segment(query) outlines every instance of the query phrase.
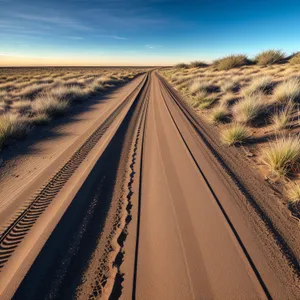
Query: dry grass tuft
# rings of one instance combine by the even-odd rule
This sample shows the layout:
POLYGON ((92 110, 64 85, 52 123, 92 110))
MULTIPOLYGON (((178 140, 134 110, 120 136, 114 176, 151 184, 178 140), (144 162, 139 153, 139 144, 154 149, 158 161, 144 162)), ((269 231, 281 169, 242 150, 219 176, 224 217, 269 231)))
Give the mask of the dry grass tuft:
POLYGON ((300 94, 300 80, 296 78, 291 78, 281 83, 275 87, 273 95, 273 101, 277 103, 280 103, 294 101, 299 98, 300 94))
POLYGON ((223 105, 218 105, 220 106, 215 107, 211 112, 209 116, 209 121, 214 124, 218 123, 223 122, 225 121, 228 115, 228 111, 227 107, 223 105))
POLYGON ((274 130, 282 130, 288 127, 288 125, 294 106, 293 102, 289 102, 286 107, 282 110, 277 112, 276 114, 272 116, 272 122, 274 130))
POLYGON ((241 91, 244 96, 249 96, 253 94, 258 92, 262 92, 264 93, 269 91, 273 83, 272 78, 273 77, 267 76, 261 76, 253 79, 250 84, 241 91))
POLYGON ((215 103, 218 98, 218 95, 216 94, 211 94, 200 101, 197 107, 202 110, 203 109, 207 109, 211 107, 213 103, 215 103))
POLYGON ((233 92, 238 89, 239 85, 237 81, 230 79, 228 80, 226 80, 221 86, 221 91, 225 92, 225 93, 229 92, 233 92))
POLYGON ((18 111, 18 112, 22 114, 23 113, 25 113, 31 110, 32 106, 32 102, 28 100, 21 100, 17 101, 13 102, 13 103, 12 107, 18 111))
POLYGON ((299 203, 300 201, 300 184, 297 182, 290 182, 287 186, 286 188, 286 192, 290 203, 294 204, 295 203, 299 203))
POLYGON ((268 167, 270 171, 280 176, 284 176, 288 174, 292 170, 293 166, 297 163, 300 157, 300 137, 296 136, 288 136, 286 137, 278 138, 273 142, 269 143, 269 145, 262 150, 262 160, 268 167))
POLYGON ((267 106, 267 105, 263 96, 264 95, 258 94, 254 94, 252 95, 247 97, 239 101, 233 108, 233 114, 234 118, 237 122, 246 124, 251 122, 255 119, 262 113, 266 110, 267 106))
POLYGON ((31 99, 33 98, 44 89, 49 85, 45 84, 39 84, 41 85, 35 84, 31 84, 33 85, 30 85, 21 90, 19 93, 20 96, 23 97, 31 99))
POLYGON ((209 82, 200 80, 201 79, 199 79, 192 81, 192 82, 188 87, 189 91, 193 94, 200 93, 198 92, 203 92, 207 93, 212 89, 212 85, 209 82))
POLYGON ((51 117, 45 113, 39 113, 37 114, 31 119, 30 120, 33 124, 38 125, 44 125, 50 123, 51 119, 51 117))
POLYGON ((265 66, 275 64, 280 62, 285 58, 285 54, 282 51, 278 50, 267 50, 269 51, 264 51, 260 53, 255 57, 255 62, 256 60, 257 64, 265 66))
POLYGON ((40 95, 34 102, 32 106, 33 106, 33 111, 38 114, 45 114, 49 116, 54 117, 59 116, 65 114, 65 113, 69 107, 69 102, 65 100, 60 100, 52 95, 48 93, 47 93, 40 95))
POLYGON ((1 116, 0 117, 0 149, 9 139, 14 138, 20 138, 27 134, 30 128, 28 122, 24 119, 23 119, 16 115, 10 114, 6 114, 1 116))
POLYGON ((221 133, 221 141, 225 144, 231 146, 229 145, 234 145, 236 144, 245 142, 250 136, 250 134, 247 128, 243 125, 236 123, 234 124, 233 124, 229 127, 222 130, 221 133))

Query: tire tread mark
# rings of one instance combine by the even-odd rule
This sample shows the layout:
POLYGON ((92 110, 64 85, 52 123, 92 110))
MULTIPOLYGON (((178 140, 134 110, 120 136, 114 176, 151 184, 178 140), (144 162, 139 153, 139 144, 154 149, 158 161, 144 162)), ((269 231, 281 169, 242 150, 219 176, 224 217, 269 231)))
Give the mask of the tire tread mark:
POLYGON ((136 92, 140 90, 143 86, 147 77, 146 75, 145 77, 124 100, 115 109, 108 117, 88 138, 44 186, 37 192, 33 198, 29 200, 29 205, 23 209, 20 213, 3 232, 0 237, 0 273, 3 268, 17 247, 36 222, 40 216, 47 208, 72 175, 96 145, 119 114, 130 101, 136 92))

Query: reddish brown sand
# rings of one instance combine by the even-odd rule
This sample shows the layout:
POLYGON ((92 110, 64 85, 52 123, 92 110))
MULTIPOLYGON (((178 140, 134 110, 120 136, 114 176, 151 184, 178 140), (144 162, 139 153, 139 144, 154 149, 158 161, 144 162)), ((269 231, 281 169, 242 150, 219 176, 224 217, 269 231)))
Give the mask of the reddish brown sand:
MULTIPOLYGON (((298 248, 286 238, 277 229, 278 218, 271 213, 267 222, 237 185, 225 167, 204 141, 204 137, 197 126, 199 120, 194 119, 175 93, 154 71, 138 78, 117 92, 107 101, 96 103, 92 110, 80 115, 76 125, 66 124, 59 129, 66 135, 36 144, 37 154, 30 154, 25 158, 21 156, 14 159, 16 166, 10 161, 6 164, 6 172, 1 183, 4 188, 0 195, 2 228, 7 228, 1 238, 2 253, 7 238, 13 236, 14 246, 6 250, 8 254, 0 273, 0 299, 10 299, 20 284, 14 299, 60 299, 71 299, 75 294, 81 299, 188 299, 300 299, 297 265, 293 256, 298 248), (82 256, 79 244, 77 253, 67 241, 70 234, 81 235, 75 229, 64 232, 66 224, 76 224, 76 215, 71 213, 69 208, 79 202, 87 202, 91 198, 101 202, 109 198, 111 203, 102 230, 102 234, 92 248, 92 253, 82 273, 67 270, 60 272, 66 260, 56 258, 57 252, 73 253, 76 263, 69 262, 69 270, 75 270, 82 256), (18 219, 13 223, 13 216, 19 216, 37 193, 68 160, 76 162, 76 158, 70 158, 102 124, 106 124, 103 133, 93 145, 71 175, 55 182, 59 189, 26 232, 16 238, 12 233, 13 227, 18 225, 18 219), (110 183, 115 192, 102 194, 97 198, 89 196, 94 185, 85 185, 91 173, 94 181, 101 178, 93 173, 103 155, 106 159, 102 166, 103 178, 109 178, 110 161, 121 159, 117 162, 115 181, 110 183), (19 180, 8 177, 12 170, 20 173, 19 180), (116 113, 110 116, 120 103, 124 103, 116 113), (69 291, 71 286, 80 287, 77 291, 69 291), (105 247, 112 251, 101 252, 105 247), (103 253, 108 256, 103 263, 103 253), (34 176, 27 176, 29 169, 34 176)), ((285 213, 277 209, 276 216, 281 215, 280 223, 289 222, 285 213)), ((262 198, 267 195, 262 184, 262 198)), ((92 230, 86 234, 92 236, 92 230)))

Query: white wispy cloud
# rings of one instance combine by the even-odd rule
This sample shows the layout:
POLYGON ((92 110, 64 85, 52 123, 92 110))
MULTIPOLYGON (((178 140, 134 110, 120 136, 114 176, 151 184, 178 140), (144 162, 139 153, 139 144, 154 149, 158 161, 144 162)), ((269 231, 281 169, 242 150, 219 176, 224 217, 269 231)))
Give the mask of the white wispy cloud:
POLYGON ((148 49, 158 49, 164 47, 161 45, 152 45, 148 44, 144 46, 148 49))
POLYGON ((129 38, 119 36, 117 35, 95 35, 95 37, 106 38, 108 38, 120 40, 126 40, 129 38))
POLYGON ((23 19, 29 21, 34 21, 47 23, 64 27, 68 27, 73 29, 82 30, 91 30, 91 28, 87 26, 68 18, 63 16, 49 16, 51 17, 40 15, 18 13, 20 14, 15 14, 14 17, 23 19))

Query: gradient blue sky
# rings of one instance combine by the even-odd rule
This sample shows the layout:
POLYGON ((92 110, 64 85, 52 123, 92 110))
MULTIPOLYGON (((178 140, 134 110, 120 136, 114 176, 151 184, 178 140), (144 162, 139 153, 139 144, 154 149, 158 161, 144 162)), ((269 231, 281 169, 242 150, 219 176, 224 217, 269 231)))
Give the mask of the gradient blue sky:
POLYGON ((208 61, 230 53, 244 53, 251 56, 262 50, 272 48, 280 49, 289 54, 300 49, 300 41, 298 32, 300 27, 300 1, 292 0, 281 1, 277 0, 253 0, 249 1, 225 0, 212 1, 208 0, 190 1, 162 0, 53 0, 0 0, 0 65, 160 65, 171 64, 182 61, 186 62, 197 59, 208 61))

